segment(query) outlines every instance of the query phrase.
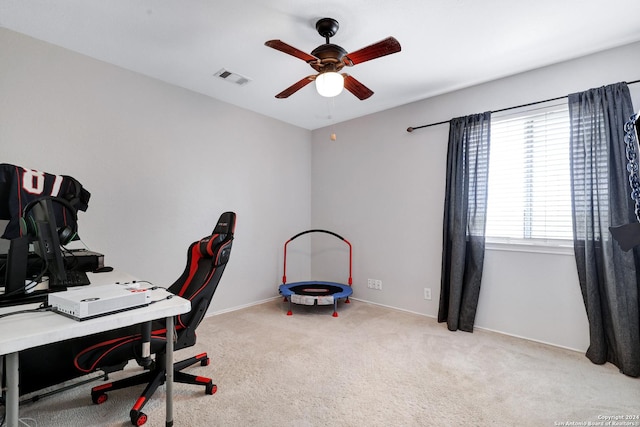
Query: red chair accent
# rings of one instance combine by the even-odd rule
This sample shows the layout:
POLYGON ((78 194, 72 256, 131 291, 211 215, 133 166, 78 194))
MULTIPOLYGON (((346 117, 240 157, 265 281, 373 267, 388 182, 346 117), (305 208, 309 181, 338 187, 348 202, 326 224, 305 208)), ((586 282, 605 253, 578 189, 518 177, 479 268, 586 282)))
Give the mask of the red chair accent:
MULTIPOLYGON (((134 358, 146 371, 138 375, 94 387, 91 393, 93 402, 99 404, 104 403, 107 399, 107 392, 145 383, 146 387, 130 411, 131 424, 138 426, 142 425, 148 420, 142 410, 157 388, 164 383, 166 378, 165 359, 165 328, 164 321, 156 321, 146 324, 146 330, 141 333, 139 326, 133 326, 92 336, 86 340, 83 349, 77 353, 74 359, 75 368, 87 373, 97 370, 112 372, 134 358), (150 346, 150 354, 155 354, 155 360, 141 356, 143 342, 150 346)), ((193 346, 196 341, 196 329, 205 315, 229 258, 234 234, 236 215, 231 211, 222 214, 211 235, 191 244, 188 251, 187 264, 182 274, 167 290, 191 301, 191 311, 176 317, 175 321, 176 335, 175 350, 193 346)), ((215 394, 217 387, 210 378, 185 374, 182 370, 197 363, 207 367, 210 361, 206 352, 174 364, 174 382, 204 386, 206 395, 215 394)))

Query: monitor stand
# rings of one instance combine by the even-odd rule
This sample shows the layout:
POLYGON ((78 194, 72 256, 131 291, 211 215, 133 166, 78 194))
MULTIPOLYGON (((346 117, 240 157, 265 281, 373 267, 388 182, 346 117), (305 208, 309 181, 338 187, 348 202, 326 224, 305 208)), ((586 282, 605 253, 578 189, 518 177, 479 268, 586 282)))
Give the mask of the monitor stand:
POLYGON ((13 297, 24 296, 27 273, 27 269, 29 249, 29 245, 30 241, 28 236, 15 238, 10 241, 10 246, 7 257, 5 276, 5 297, 13 297))

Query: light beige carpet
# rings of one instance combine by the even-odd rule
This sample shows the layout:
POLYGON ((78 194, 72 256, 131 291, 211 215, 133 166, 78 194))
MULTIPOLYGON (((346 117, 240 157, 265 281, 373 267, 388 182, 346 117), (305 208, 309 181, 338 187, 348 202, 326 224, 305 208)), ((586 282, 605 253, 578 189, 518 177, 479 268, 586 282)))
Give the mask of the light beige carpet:
MULTIPOLYGON (((331 317, 332 307, 313 307, 294 305, 294 316, 286 316, 286 306, 277 299, 260 305, 207 318, 200 326, 196 347, 175 353, 178 359, 207 350, 211 358, 210 366, 189 368, 189 372, 212 377, 220 389, 210 397, 197 387, 175 384, 174 426, 536 426, 583 425, 604 421, 613 416, 635 416, 640 414, 640 380, 622 375, 613 365, 595 366, 581 354, 480 330, 473 333, 451 332, 431 318, 356 301, 339 305, 339 318, 331 317)), ((140 390, 113 391, 105 404, 93 405, 89 396, 89 385, 21 406, 20 415, 28 426, 129 426, 128 413, 140 390)), ((145 408, 151 427, 165 426, 164 385, 145 408)))

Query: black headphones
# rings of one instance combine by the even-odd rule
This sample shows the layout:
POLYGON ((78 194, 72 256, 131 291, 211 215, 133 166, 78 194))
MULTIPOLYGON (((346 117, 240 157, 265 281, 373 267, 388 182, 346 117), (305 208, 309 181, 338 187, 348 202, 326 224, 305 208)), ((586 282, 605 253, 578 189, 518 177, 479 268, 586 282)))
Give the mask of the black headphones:
POLYGON ((67 200, 57 197, 43 197, 32 201, 24 207, 22 215, 19 220, 21 234, 37 237, 37 230, 34 219, 29 214, 33 207, 43 200, 48 199, 55 203, 58 203, 72 215, 72 220, 69 225, 64 225, 57 228, 58 236, 61 245, 65 245, 71 242, 75 237, 77 233, 77 211, 67 200))

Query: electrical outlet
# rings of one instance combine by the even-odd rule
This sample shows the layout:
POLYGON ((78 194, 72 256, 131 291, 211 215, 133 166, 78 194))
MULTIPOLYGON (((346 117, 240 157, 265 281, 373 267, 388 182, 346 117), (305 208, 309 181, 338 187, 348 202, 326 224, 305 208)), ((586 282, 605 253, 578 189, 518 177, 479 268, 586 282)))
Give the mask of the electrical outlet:
POLYGON ((431 293, 431 289, 429 288, 424 288, 424 299, 427 300, 431 300, 432 298, 431 293))
POLYGON ((382 290, 382 281, 377 279, 368 279, 367 286, 368 288, 376 290, 382 290))

